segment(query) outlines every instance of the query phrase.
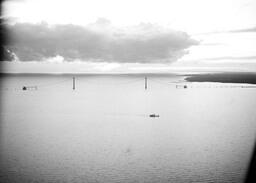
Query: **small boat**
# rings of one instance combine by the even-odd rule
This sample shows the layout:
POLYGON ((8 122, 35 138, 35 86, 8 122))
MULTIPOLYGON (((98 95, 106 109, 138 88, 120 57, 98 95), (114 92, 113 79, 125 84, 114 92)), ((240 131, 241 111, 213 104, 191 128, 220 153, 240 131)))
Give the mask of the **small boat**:
POLYGON ((150 114, 149 117, 155 118, 156 117, 160 117, 160 115, 154 114, 150 114))

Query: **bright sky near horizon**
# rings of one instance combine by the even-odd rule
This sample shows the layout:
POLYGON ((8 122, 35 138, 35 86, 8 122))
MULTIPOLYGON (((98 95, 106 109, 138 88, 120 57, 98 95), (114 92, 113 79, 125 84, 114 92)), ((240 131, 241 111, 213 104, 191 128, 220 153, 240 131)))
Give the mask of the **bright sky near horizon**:
MULTIPOLYGON (((151 72, 152 71, 166 72, 170 68, 187 66, 187 67, 215 68, 230 68, 231 70, 235 67, 243 70, 250 69, 255 71, 256 59, 256 1, 252 0, 151 0, 110 0, 106 1, 94 0, 66 0, 10 0, 4 2, 4 16, 12 22, 27 23, 33 24, 43 22, 50 24, 71 24, 84 26, 88 26, 92 25, 100 19, 104 20, 117 30, 129 27, 124 34, 132 35, 126 32, 132 27, 140 25, 143 23, 172 30, 185 32, 189 35, 191 39, 198 41, 199 44, 195 45, 184 42, 184 48, 178 52, 173 52, 171 56, 178 59, 169 63, 142 63, 103 62, 93 65, 94 61, 84 62, 87 68, 83 71, 89 72, 88 67, 93 72, 104 71, 128 71, 135 70, 151 72), (185 49, 190 52, 180 57, 185 49)), ((23 64, 6 63, 7 70, 15 72, 20 70, 26 72, 32 71, 47 72, 51 66, 46 66, 46 70, 41 70, 33 63, 24 62, 23 64)), ((68 72, 71 63, 63 63, 65 59, 62 54, 57 54, 55 57, 47 58, 47 62, 39 64, 44 64, 55 63, 51 67, 56 67, 56 72, 68 72)), ((73 66, 71 72, 81 71, 81 62, 78 69, 73 66)), ((176 50, 177 48, 172 46, 167 49, 176 50)), ((131 58, 123 57, 117 57, 126 60, 131 58)), ((172 32, 171 36, 178 34, 172 32)), ((119 50, 118 54, 124 53, 119 50)), ((150 50, 148 47, 144 48, 146 50, 150 50)), ((147 54, 145 58, 150 57, 147 54)), ((140 53, 146 52, 144 50, 140 53)))

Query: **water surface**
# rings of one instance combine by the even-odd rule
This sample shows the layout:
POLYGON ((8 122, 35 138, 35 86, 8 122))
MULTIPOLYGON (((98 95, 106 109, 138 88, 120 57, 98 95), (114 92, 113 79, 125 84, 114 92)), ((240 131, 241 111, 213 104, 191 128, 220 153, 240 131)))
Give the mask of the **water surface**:
POLYGON ((175 82, 182 82, 182 77, 169 75, 160 76, 156 75, 148 76, 148 89, 144 90, 144 75, 138 75, 90 75, 76 75, 76 90, 72 90, 72 76, 66 75, 27 75, 16 75, 1 77, 1 111, 0 167, 0 176, 1 182, 86 182, 90 183, 95 182, 109 183, 124 182, 242 182, 244 178, 254 143, 256 128, 255 98, 256 90, 252 88, 212 88, 208 87, 212 83, 190 83, 188 88, 176 88, 175 82), (37 90, 22 90, 22 86, 38 86, 37 90), (159 114, 161 118, 151 118, 147 115, 152 113, 159 114))

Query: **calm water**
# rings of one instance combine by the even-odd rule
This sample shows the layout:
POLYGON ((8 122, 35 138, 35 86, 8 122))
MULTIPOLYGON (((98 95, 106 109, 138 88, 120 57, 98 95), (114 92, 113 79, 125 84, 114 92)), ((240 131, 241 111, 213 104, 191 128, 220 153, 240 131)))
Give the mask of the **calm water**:
POLYGON ((183 78, 175 76, 148 76, 148 90, 144 90, 144 76, 76 76, 76 90, 72 91, 72 76, 2 76, 0 95, 1 99, 0 148, 0 182, 22 183, 33 182, 62 182, 73 183, 84 182, 88 183, 151 182, 242 182, 247 168, 255 138, 256 123, 256 89, 244 88, 214 88, 215 84, 208 83, 202 84, 197 83, 186 89, 176 88, 172 81, 179 81, 183 78), (38 90, 21 91, 22 85, 38 85, 38 90), (161 118, 148 118, 151 113, 159 114, 161 118))

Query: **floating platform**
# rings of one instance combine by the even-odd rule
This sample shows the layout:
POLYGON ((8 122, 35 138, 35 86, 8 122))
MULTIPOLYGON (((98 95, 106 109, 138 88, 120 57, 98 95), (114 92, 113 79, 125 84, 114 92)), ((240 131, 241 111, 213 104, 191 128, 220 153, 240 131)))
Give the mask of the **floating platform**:
POLYGON ((24 86, 23 85, 22 90, 37 90, 38 89, 37 86, 24 86))
POLYGON ((149 117, 153 118, 158 117, 160 117, 160 115, 154 114, 150 114, 149 117))
POLYGON ((184 88, 182 89, 187 89, 189 87, 185 84, 186 85, 180 84, 175 86, 177 87, 176 88, 180 89, 184 88))

